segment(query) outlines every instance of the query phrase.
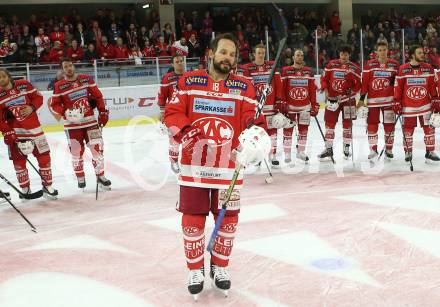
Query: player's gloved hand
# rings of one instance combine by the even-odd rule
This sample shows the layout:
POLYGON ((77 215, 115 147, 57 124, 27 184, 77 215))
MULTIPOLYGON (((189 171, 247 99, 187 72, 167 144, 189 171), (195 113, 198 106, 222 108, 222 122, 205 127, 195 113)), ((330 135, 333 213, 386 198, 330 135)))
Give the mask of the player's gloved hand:
POLYGON ((99 126, 104 127, 107 123, 109 119, 109 112, 108 110, 104 110, 99 112, 98 121, 99 126))
POLYGON ((394 102, 392 106, 394 113, 397 113, 395 114, 400 115, 402 112, 402 106, 400 102, 394 102))
POLYGON ((286 102, 280 100, 275 103, 275 110, 283 114, 287 114, 287 111, 288 107, 286 102))
POLYGON ((431 102, 431 108, 432 112, 440 112, 440 97, 434 97, 431 102))
POLYGON ((189 126, 184 128, 182 132, 181 142, 182 146, 182 155, 184 156, 191 157, 193 154, 196 148, 200 149, 200 153, 204 147, 208 144, 207 140, 202 130, 197 127, 189 126))
POLYGON ((13 145, 17 140, 16 134, 15 134, 14 130, 10 130, 3 133, 4 139, 5 144, 8 145, 13 145))
POLYGON ((310 115, 314 117, 316 117, 317 116, 319 112, 320 107, 321 106, 317 103, 311 105, 310 115))

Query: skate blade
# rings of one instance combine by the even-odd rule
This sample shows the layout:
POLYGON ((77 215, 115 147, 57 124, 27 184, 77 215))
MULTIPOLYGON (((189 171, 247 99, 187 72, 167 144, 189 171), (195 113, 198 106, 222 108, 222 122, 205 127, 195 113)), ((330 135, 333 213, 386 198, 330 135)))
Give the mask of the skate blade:
POLYGON ((8 202, 6 200, 2 198, 1 200, 0 198, 0 205, 6 204, 8 202))
POLYGON ((192 295, 195 302, 197 302, 199 298, 199 294, 194 294, 192 295))
POLYGON ((212 288, 219 292, 219 293, 224 295, 225 298, 228 297, 229 291, 229 289, 221 289, 216 286, 214 279, 212 279, 211 282, 212 284, 212 288))
POLYGON ((43 197, 48 200, 57 200, 58 198, 57 196, 48 194, 47 193, 43 193, 43 197))
POLYGON ((299 160, 300 162, 305 164, 306 165, 307 165, 309 164, 309 160, 303 160, 299 158, 297 158, 298 162, 299 160))
POLYGON ((429 159, 425 159, 425 163, 429 165, 438 165, 440 162, 440 161, 434 161, 429 159))
POLYGON ((332 159, 329 157, 325 157, 327 158, 319 158, 317 159, 321 162, 332 162, 332 159))
POLYGON ((111 186, 105 186, 101 184, 99 184, 99 189, 102 191, 109 191, 111 190, 111 186))

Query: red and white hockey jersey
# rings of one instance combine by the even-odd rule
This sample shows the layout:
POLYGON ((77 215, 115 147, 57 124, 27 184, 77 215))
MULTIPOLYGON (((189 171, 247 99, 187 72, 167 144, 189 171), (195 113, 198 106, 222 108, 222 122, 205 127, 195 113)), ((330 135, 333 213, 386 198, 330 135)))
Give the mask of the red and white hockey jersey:
POLYGON ((96 106, 99 111, 105 111, 105 103, 101 92, 94 81, 90 76, 82 74, 78 74, 75 80, 71 81, 65 79, 55 82, 54 93, 50 102, 49 107, 53 113, 63 116, 64 120, 64 127, 66 130, 73 129, 78 129, 85 128, 90 126, 97 125, 93 109, 90 104, 89 99, 91 98, 96 101, 96 106), (84 116, 79 123, 70 122, 65 118, 64 114, 67 109, 83 109, 84 116))
POLYGON ((309 111, 311 106, 317 104, 316 97, 316 90, 317 90, 313 73, 310 67, 304 66, 298 69, 292 66, 287 66, 282 68, 281 76, 282 84, 279 95, 278 95, 287 105, 287 113, 297 113, 303 111, 309 111))
POLYGON ((340 59, 336 59, 329 62, 325 68, 324 73, 321 77, 321 89, 323 90, 328 89, 328 99, 332 100, 336 100, 340 98, 340 96, 345 96, 349 95, 351 99, 355 98, 356 94, 361 88, 361 83, 360 70, 359 66, 352 62, 342 63, 340 59))
POLYGON ((431 65, 422 62, 419 66, 413 66, 409 63, 406 63, 400 66, 398 74, 396 77, 394 88, 394 98, 396 103, 402 103, 402 114, 407 117, 423 115, 431 112, 431 99, 438 96, 434 77, 434 71, 431 65))
POLYGON ((164 75, 164 76, 161 83, 158 95, 158 104, 162 112, 169 101, 170 101, 173 95, 174 91, 176 91, 177 87, 178 79, 182 76, 181 74, 177 74, 173 71, 164 75))
POLYGON ((361 96, 367 95, 368 107, 382 107, 391 106, 394 100, 394 81, 400 64, 396 60, 388 59, 386 63, 381 64, 378 59, 372 59, 367 62, 362 73, 362 81, 361 96))
MULTIPOLYGON (((274 64, 274 61, 265 61, 263 65, 258 65, 254 63, 250 63, 242 65, 242 67, 244 70, 244 76, 251 79, 256 91, 257 99, 258 102, 260 98, 265 85, 266 84, 270 74, 270 72, 274 64)), ((275 106, 277 101, 276 93, 280 90, 277 89, 281 87, 281 81, 280 77, 279 72, 275 72, 273 79, 269 88, 269 93, 266 99, 263 109, 263 115, 268 116, 276 114, 275 106)))
MULTIPOLYGON (((185 128, 191 126, 201 128, 209 144, 210 151, 205 148, 202 152, 195 150, 200 156, 191 158, 182 154, 181 161, 181 172, 179 178, 179 185, 208 188, 227 189, 234 174, 235 164, 230 157, 231 152, 239 145, 238 137, 245 128, 247 123, 254 117, 257 105, 255 91, 250 81, 240 76, 230 74, 226 80, 214 81, 205 70, 196 70, 183 74, 178 83, 178 91, 165 109, 164 123, 175 134, 185 128)), ((243 177, 241 173, 236 183, 236 188, 241 188, 243 181, 243 177)), ((264 122, 262 115, 260 121, 264 122)))
POLYGON ((13 82, 13 87, 9 90, 0 89, 0 118, 3 122, 1 130, 6 131, 13 129, 19 139, 33 139, 44 134, 37 115, 37 112, 43 104, 43 97, 27 80, 17 80, 13 82), (19 112, 26 106, 32 106, 35 111, 26 117, 21 117, 19 112))

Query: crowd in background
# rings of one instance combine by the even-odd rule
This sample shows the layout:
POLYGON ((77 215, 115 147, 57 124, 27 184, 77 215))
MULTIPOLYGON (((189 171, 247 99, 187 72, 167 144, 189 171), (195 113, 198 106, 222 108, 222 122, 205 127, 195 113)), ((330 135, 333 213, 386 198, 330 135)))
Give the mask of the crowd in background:
MULTIPOLYGON (((153 10, 149 19, 139 15, 135 9, 128 8, 123 12, 118 12, 108 9, 99 9, 89 18, 84 18, 75 9, 65 16, 48 16, 44 13, 30 15, 28 20, 19 20, 17 15, 7 16, 0 15, 0 63, 58 63, 60 58, 67 56, 78 62, 86 62, 101 59, 105 60, 126 59, 138 60, 142 57, 167 57, 178 54, 193 58, 206 59, 206 51, 214 33, 232 31, 237 36, 239 43, 239 55, 241 63, 252 61, 252 47, 266 41, 265 30, 269 33, 269 53, 273 57, 276 51, 276 36, 272 19, 263 7, 241 7, 236 9, 209 11, 176 12, 174 32, 170 23, 160 25, 158 14, 153 10)), ((336 11, 329 16, 326 11, 321 11, 293 8, 283 10, 284 20, 288 30, 287 47, 283 54, 282 65, 291 65, 294 48, 301 48, 304 52, 306 64, 315 68, 317 58, 319 67, 323 68, 329 60, 337 58, 339 47, 343 44, 348 44, 352 49, 352 61, 359 63, 361 58, 361 47, 365 61, 374 55, 374 45, 381 40, 389 43, 390 57, 402 61, 402 28, 405 34, 405 54, 411 44, 417 43, 423 46, 427 55, 427 61, 438 67, 440 63, 438 52, 440 43, 438 32, 440 28, 440 17, 433 14, 424 17, 415 12, 407 13, 398 13, 395 9, 375 15, 371 10, 357 19, 361 23, 355 23, 346 36, 341 34, 341 21, 336 11), (362 48, 360 43, 361 34, 362 29, 362 48), (319 48, 314 45, 317 39, 319 48)))

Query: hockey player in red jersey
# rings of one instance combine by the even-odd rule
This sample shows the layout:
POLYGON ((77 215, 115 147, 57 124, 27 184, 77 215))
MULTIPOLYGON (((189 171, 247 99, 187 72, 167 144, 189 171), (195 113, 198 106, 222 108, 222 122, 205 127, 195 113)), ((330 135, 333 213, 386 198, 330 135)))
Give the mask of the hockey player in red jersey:
MULTIPOLYGON (((316 87, 313 73, 310 67, 304 66, 304 55, 302 50, 298 49, 294 52, 294 65, 283 67, 281 74, 282 85, 279 96, 283 102, 279 108, 291 120, 297 123, 298 130, 297 145, 297 150, 296 157, 306 163, 310 160, 305 151, 307 140, 308 129, 310 122, 310 117, 318 115, 319 109, 319 105, 316 100, 316 87)), ((294 127, 290 128, 284 128, 284 142, 285 162, 291 163, 292 135, 294 127)))
POLYGON ((378 126, 380 122, 380 114, 382 114, 382 120, 384 128, 384 136, 386 144, 385 156, 389 159, 393 158, 392 150, 394 141, 394 131, 395 115, 392 106, 394 98, 394 81, 400 64, 395 60, 388 58, 388 44, 385 42, 379 42, 376 47, 377 58, 369 60, 365 66, 362 75, 362 84, 360 101, 357 106, 359 110, 363 107, 368 107, 368 114, 367 118, 368 130, 368 139, 370 147, 370 152, 367 159, 372 160, 378 157, 377 142, 378 144, 378 126), (367 103, 364 102, 367 96, 367 103))
MULTIPOLYGON (((210 210, 216 219, 225 197, 225 191, 229 186, 236 166, 231 154, 239 144, 238 136, 251 130, 246 128, 255 115, 257 102, 254 88, 249 80, 231 73, 237 59, 237 41, 231 34, 221 34, 212 41, 212 49, 210 53, 210 70, 197 70, 185 73, 179 80, 178 91, 165 110, 165 123, 182 146, 181 169, 179 180, 180 190, 177 210, 182 213, 182 227, 186 260, 189 271, 188 289, 191 294, 196 295, 202 291, 204 279, 204 258, 205 238, 204 231, 206 218, 210 210)), ((228 265, 238 221, 238 215, 240 207, 240 189, 243 183, 243 177, 241 173, 237 181, 212 250, 210 274, 217 288, 228 291, 231 284, 229 275, 226 269, 228 265)), ((261 161, 270 149, 270 139, 264 129, 257 126, 253 127, 266 135, 267 151, 260 154, 258 159, 252 162, 261 161)), ((242 161, 243 156, 239 153, 236 161, 242 161)), ((251 149, 241 150, 241 153, 251 153, 251 149)), ((255 145, 262 139, 254 137, 255 145)), ((264 125, 264 117, 260 116, 259 121, 264 125)))
POLYGON ((426 148, 426 152, 425 156, 426 162, 435 162, 440 161, 440 159, 434 151, 435 147, 435 128, 429 125, 429 121, 432 113, 432 106, 431 101, 438 96, 436 86, 433 67, 425 62, 425 55, 422 47, 416 45, 409 49, 410 62, 404 64, 400 66, 395 82, 394 89, 394 101, 393 108, 396 114, 402 114, 403 120, 404 138, 407 140, 404 142, 405 156, 405 161, 408 162, 412 160, 413 139, 414 128, 417 127, 418 120, 425 133, 424 140, 426 148))
MULTIPOLYGON (((166 105, 168 104, 177 88, 178 79, 181 77, 185 70, 183 56, 177 55, 172 58, 173 71, 170 72, 164 75, 160 88, 158 95, 158 103, 160 110, 160 121, 163 122, 163 118, 165 110, 166 105)), ((174 172, 177 173, 179 172, 178 160, 179 148, 179 144, 170 135, 169 142, 169 158, 171 163, 171 167, 174 172)))
MULTIPOLYGON (((248 77, 253 82, 257 96, 257 100, 259 100, 274 63, 273 61, 266 61, 265 58, 266 50, 264 44, 258 44, 253 49, 254 62, 242 65, 244 72, 244 76, 248 77)), ((269 89, 269 93, 266 100, 263 111, 267 123, 268 129, 267 131, 272 140, 272 150, 270 159, 271 161, 272 167, 279 167, 279 162, 276 157, 277 135, 277 128, 272 127, 272 119, 275 114, 278 113, 277 107, 279 100, 276 96, 281 86, 281 79, 278 71, 276 71, 269 89)))
POLYGON ((13 162, 19 184, 22 189, 23 194, 31 193, 29 175, 28 170, 26 166, 27 162, 27 156, 33 154, 38 162, 40 174, 42 178, 43 192, 45 197, 49 199, 56 199, 59 192, 52 187, 52 174, 50 153, 50 149, 38 117, 37 112, 41 107, 43 103, 43 97, 27 80, 13 80, 9 72, 5 69, 0 68, 0 129, 3 134, 5 143, 8 145, 9 157, 13 162))
POLYGON ((326 129, 325 137, 326 139, 326 149, 317 157, 321 160, 326 160, 333 156, 333 142, 335 135, 335 128, 340 113, 342 112, 343 121, 343 151, 345 158, 350 157, 350 145, 352 141, 352 134, 351 130, 352 120, 356 119, 355 97, 361 88, 360 75, 360 69, 357 64, 353 63, 349 60, 351 49, 347 46, 343 46, 339 54, 340 58, 329 62, 326 67, 324 73, 321 78, 321 91, 325 91, 325 95, 327 103, 324 118, 326 129))
POLYGON ((83 156, 86 144, 92 152, 92 161, 99 185, 104 189, 110 189, 111 183, 104 175, 104 166, 103 143, 101 128, 107 124, 109 117, 109 112, 106 108, 104 100, 101 92, 94 81, 90 76, 82 74, 76 74, 72 61, 69 59, 62 59, 61 66, 64 73, 64 79, 56 82, 52 98, 49 106, 52 112, 63 117, 64 121, 64 127, 68 140, 69 146, 72 156, 72 162, 74 171, 77 177, 79 188, 84 189, 86 185, 83 161, 83 156), (98 120, 95 119, 94 108, 96 107, 99 113, 98 120))

